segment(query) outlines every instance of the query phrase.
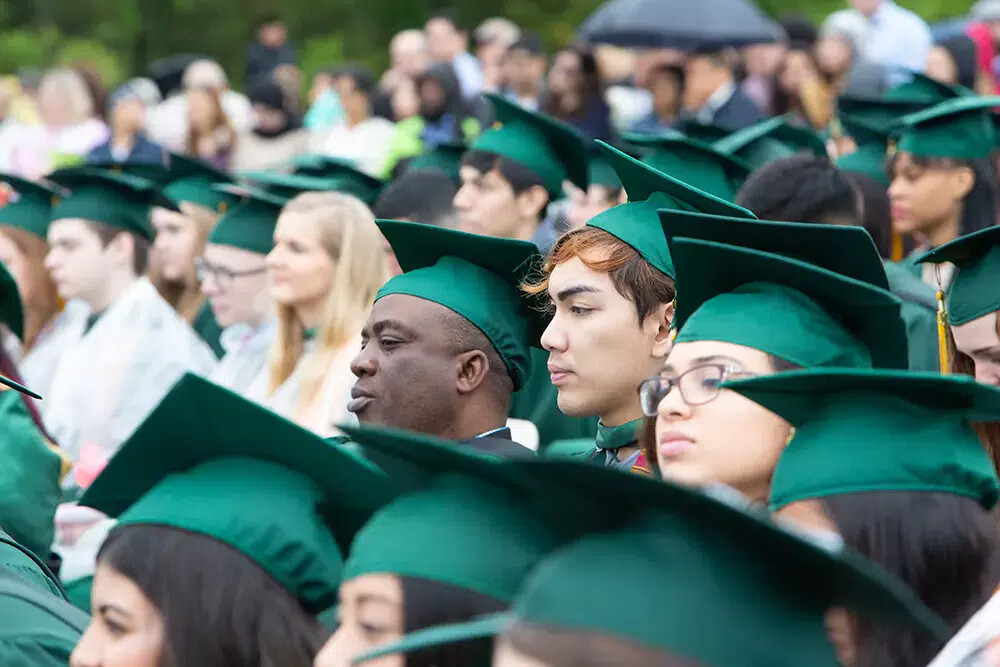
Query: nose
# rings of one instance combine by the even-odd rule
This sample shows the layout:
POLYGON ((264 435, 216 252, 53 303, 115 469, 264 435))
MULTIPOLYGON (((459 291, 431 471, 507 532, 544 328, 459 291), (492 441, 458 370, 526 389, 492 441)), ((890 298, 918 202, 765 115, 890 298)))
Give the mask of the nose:
POLYGON ((466 210, 468 207, 470 186, 467 184, 462 184, 456 193, 453 199, 453 205, 456 210, 466 210))
POLYGON ((201 292, 207 296, 220 296, 224 291, 213 273, 207 271, 200 285, 201 292))
POLYGON ((691 407, 683 399, 680 391, 678 387, 674 386, 661 400, 657 407, 658 419, 663 418, 674 420, 688 418, 691 413, 691 407))
POLYGON ((92 641, 90 632, 91 624, 87 628, 70 655, 69 667, 98 667, 100 661, 92 641))
POLYGON ((276 246, 266 255, 265 263, 268 270, 273 270, 281 265, 281 250, 276 246))
POLYGON ((43 265, 47 270, 51 271, 54 265, 54 250, 50 250, 45 256, 43 261, 43 265))
POLYGON ((887 191, 890 200, 897 199, 902 195, 904 188, 903 179, 899 178, 892 178, 890 185, 887 191))
POLYGON ((568 347, 568 338, 559 323, 556 316, 550 322, 544 331, 540 339, 541 344, 544 349, 550 352, 565 352, 568 347))
POLYGON ((356 377, 360 378, 363 376, 371 376, 375 374, 377 370, 376 356, 372 349, 376 346, 370 342, 365 345, 353 359, 350 365, 350 370, 356 377))
POLYGON ((975 362, 975 378, 978 383, 994 386, 1000 386, 1000 367, 980 362, 975 362))
POLYGON ((338 629, 327 641, 321 649, 314 660, 313 667, 341 667, 346 666, 353 655, 349 652, 349 648, 343 638, 343 629, 338 629))

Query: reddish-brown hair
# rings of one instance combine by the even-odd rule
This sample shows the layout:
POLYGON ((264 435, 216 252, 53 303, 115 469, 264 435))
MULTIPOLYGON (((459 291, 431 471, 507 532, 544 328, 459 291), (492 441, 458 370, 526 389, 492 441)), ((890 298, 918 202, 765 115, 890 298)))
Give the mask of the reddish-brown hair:
POLYGON ((0 232, 9 238, 25 259, 27 285, 19 285, 24 306, 24 338, 22 342, 25 350, 29 350, 40 332, 46 325, 60 310, 60 302, 55 284, 44 265, 44 259, 48 252, 48 245, 45 239, 30 232, 12 226, 2 225, 0 232))

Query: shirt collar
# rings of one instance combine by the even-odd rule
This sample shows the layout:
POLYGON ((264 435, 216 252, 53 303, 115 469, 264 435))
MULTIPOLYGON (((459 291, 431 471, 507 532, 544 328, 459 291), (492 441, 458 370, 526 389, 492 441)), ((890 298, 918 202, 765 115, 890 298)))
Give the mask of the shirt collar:
POLYGON ((713 114, 726 104, 733 95, 736 89, 736 84, 732 81, 728 81, 714 91, 704 105, 700 113, 704 113, 713 114))
POLYGON ((642 424, 642 419, 640 418, 619 426, 612 427, 608 427, 599 422, 598 426, 596 440, 596 445, 598 449, 607 450, 616 450, 626 446, 633 446, 638 441, 639 435, 639 430, 642 424))
POLYGON ((488 431, 476 436, 476 438, 496 438, 512 440, 512 433, 509 427, 506 426, 488 431))

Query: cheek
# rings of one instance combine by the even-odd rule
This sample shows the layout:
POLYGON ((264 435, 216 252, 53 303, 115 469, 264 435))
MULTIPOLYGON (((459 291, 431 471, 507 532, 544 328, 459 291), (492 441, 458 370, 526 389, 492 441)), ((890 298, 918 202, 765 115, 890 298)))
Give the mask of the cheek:
POLYGON ((977 381, 981 383, 996 386, 1000 386, 1000 363, 981 360, 975 360, 975 376, 977 381))

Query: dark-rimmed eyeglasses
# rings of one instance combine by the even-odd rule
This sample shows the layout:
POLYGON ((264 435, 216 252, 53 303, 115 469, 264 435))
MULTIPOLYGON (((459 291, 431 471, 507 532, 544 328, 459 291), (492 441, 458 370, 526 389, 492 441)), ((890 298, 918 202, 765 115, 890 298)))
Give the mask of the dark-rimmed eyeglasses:
POLYGON ((674 387, 677 388, 683 401, 690 406, 703 405, 715 399, 721 390, 721 383, 730 378, 756 375, 737 367, 720 364, 707 364, 694 367, 675 377, 656 376, 643 381, 638 388, 639 400, 643 414, 648 417, 656 417, 658 413, 658 406, 674 387))
POLYGON ((225 267, 215 265, 202 258, 197 258, 194 262, 198 281, 203 282, 210 277, 223 289, 228 289, 236 278, 259 275, 267 271, 266 266, 262 266, 258 268, 241 271, 234 271, 225 267))

